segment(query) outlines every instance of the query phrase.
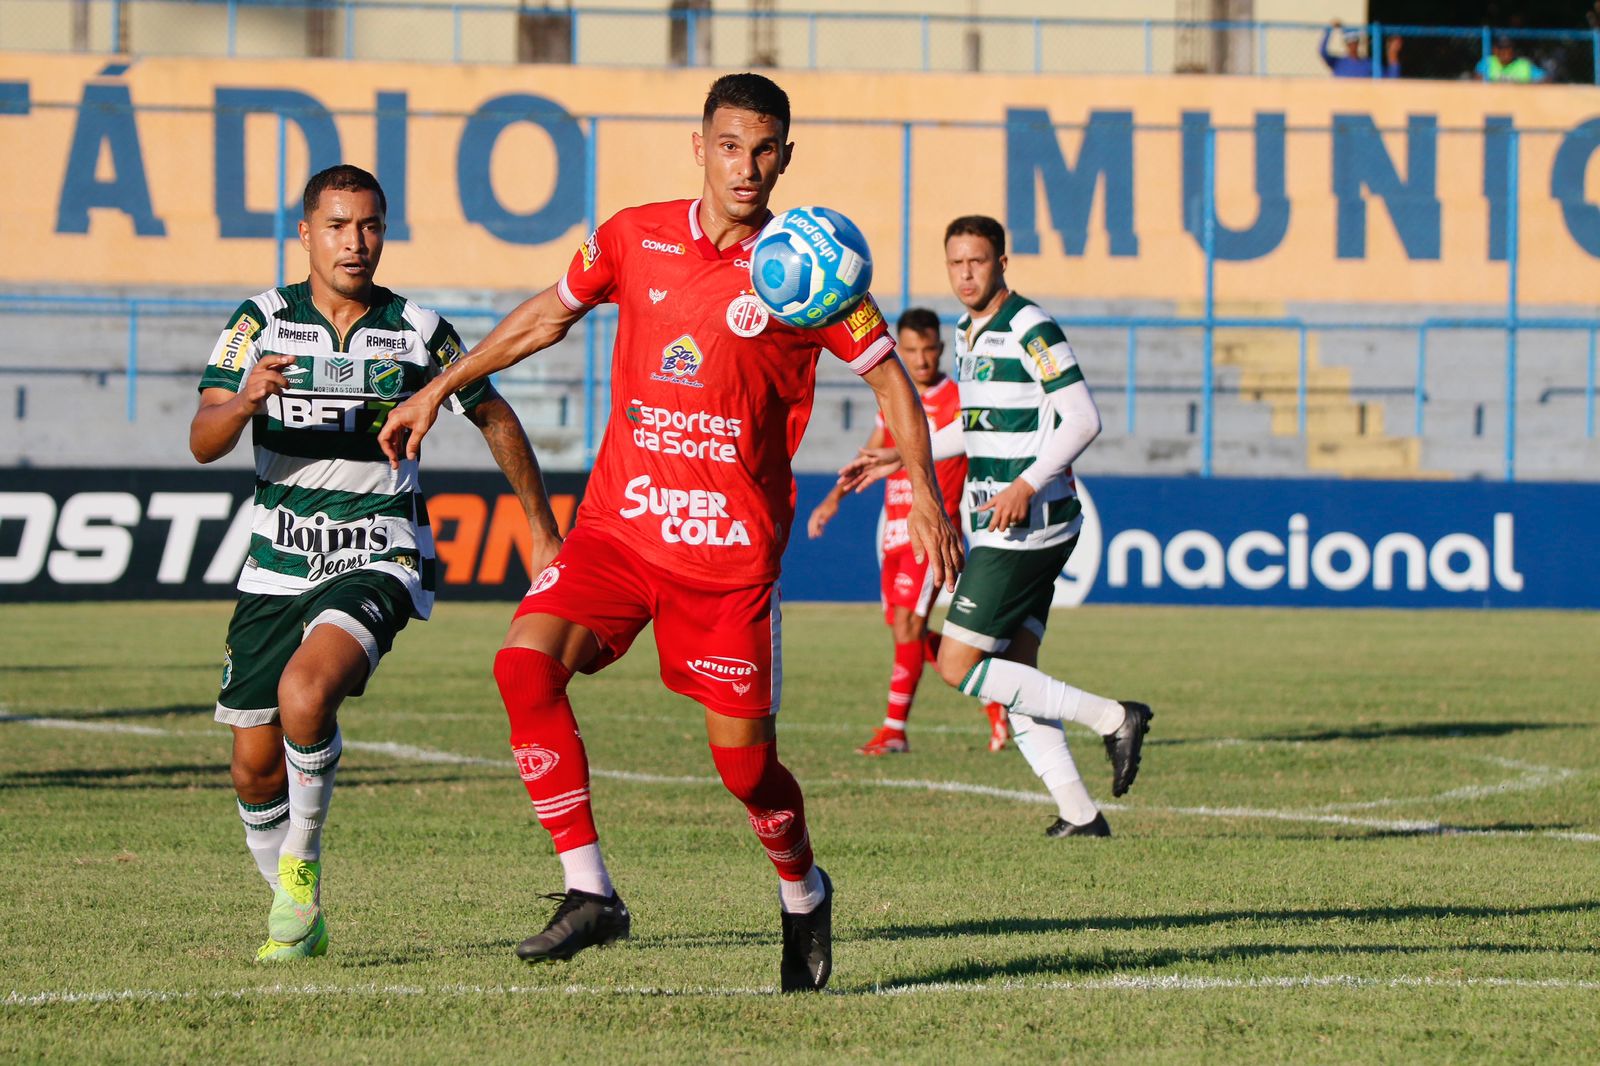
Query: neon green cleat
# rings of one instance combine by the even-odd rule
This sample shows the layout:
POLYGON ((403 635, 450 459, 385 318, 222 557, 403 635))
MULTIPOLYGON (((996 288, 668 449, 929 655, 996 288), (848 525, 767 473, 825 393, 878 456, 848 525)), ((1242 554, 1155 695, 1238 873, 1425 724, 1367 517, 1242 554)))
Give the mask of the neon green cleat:
POLYGON ((310 937, 320 920, 320 861, 307 861, 285 853, 279 860, 279 886, 274 889, 274 898, 269 917, 269 943, 296 944, 310 937))
POLYGON ((319 914, 307 935, 297 942, 287 943, 269 938, 257 952, 255 961, 259 963, 270 962, 285 962, 322 956, 327 952, 329 938, 326 920, 319 914))

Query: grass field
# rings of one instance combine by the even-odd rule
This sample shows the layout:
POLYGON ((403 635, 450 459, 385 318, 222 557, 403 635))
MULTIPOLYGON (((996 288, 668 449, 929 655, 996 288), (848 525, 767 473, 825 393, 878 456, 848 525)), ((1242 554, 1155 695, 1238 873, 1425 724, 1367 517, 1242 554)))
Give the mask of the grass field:
MULTIPOLYGON (((1056 615, 1043 665, 1091 690, 1150 701, 1158 713, 1135 790, 1108 810, 1113 840, 1044 839, 1053 811, 1017 753, 988 754, 981 711, 928 676, 913 718, 912 755, 869 761, 852 753, 881 717, 889 638, 870 607, 789 606, 781 751, 806 788, 817 854, 837 883, 835 976, 827 996, 778 997, 775 880, 737 805, 715 781, 695 706, 660 689, 648 637, 617 668, 575 683, 606 854, 634 916, 634 940, 558 967, 525 968, 510 948, 544 923, 561 875, 510 762, 489 666, 509 609, 444 603, 431 623, 406 631, 365 697, 341 713, 347 745, 324 855, 332 947, 325 959, 265 971, 252 965, 269 897, 245 851, 227 776, 227 730, 210 722, 228 604, 5 606, 0 621, 0 1061, 650 1062, 1031 1061, 1593 1061, 1600 1053, 1600 744, 1593 713, 1600 682, 1600 624, 1594 614, 1207 611, 1091 608, 1056 615)), ((1077 730, 1072 744, 1096 798, 1108 799, 1109 772, 1097 739, 1077 730)))

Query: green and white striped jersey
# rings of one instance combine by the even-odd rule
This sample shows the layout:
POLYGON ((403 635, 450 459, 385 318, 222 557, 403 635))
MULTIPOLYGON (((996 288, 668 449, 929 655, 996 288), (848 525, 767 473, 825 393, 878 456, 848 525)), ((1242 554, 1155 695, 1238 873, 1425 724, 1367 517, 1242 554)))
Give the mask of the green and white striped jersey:
POLYGON ((1070 346, 1058 325, 1032 302, 1013 292, 989 319, 975 325, 969 313, 958 320, 955 353, 955 375, 960 391, 963 430, 968 463, 963 506, 971 546, 1030 550, 1062 543, 1079 533, 1081 511, 1070 469, 1041 487, 1033 498, 1028 523, 997 534, 988 529, 990 513, 975 510, 1010 484, 1035 461, 1057 418, 1047 398, 1048 393, 1084 379, 1070 346))
MULTIPOLYGON (((296 362, 281 369, 290 386, 280 395, 271 396, 252 422, 256 483, 250 548, 238 585, 240 592, 295 596, 344 573, 366 568, 390 574, 408 587, 416 616, 426 619, 431 611, 435 581, 435 551, 414 460, 392 470, 376 439, 388 412, 464 353, 458 334, 444 318, 382 287, 374 287, 372 305, 343 338, 313 304, 308 282, 266 291, 241 304, 216 343, 198 387, 238 391, 256 361, 268 355, 292 355, 296 362)), ((452 396, 447 404, 459 414, 492 395, 486 380, 452 396)))

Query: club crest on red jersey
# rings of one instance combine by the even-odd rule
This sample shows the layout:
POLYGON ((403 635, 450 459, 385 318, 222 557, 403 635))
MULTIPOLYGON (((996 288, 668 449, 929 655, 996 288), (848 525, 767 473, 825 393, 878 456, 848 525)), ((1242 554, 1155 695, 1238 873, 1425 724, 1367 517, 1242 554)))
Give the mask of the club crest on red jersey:
POLYGON ((704 355, 692 336, 686 333, 665 346, 662 351, 661 371, 650 375, 655 380, 697 388, 704 388, 704 383, 695 379, 704 361, 704 355))
POLYGON ((726 320, 731 331, 741 337, 748 338, 756 336, 764 330, 770 318, 770 312, 753 293, 745 292, 735 297, 727 307, 726 320))

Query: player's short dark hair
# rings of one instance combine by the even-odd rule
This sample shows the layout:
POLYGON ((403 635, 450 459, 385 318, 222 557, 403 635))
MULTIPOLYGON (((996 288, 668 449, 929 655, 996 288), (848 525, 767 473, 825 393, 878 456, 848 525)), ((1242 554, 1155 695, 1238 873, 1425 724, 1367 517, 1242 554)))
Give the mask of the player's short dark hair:
POLYGON ((936 313, 926 308, 918 307, 911 307, 902 312, 896 323, 896 332, 910 330, 916 333, 932 333, 938 336, 941 331, 940 319, 936 313))
POLYGON ((715 80, 708 91, 703 110, 703 122, 709 122, 718 108, 725 107, 751 111, 761 115, 778 119, 782 126, 782 136, 787 138, 790 122, 790 103, 787 94, 772 80, 760 74, 745 72, 723 75, 715 80))
POLYGON ((348 164, 340 164, 321 171, 311 177, 306 186, 303 197, 303 216, 309 219, 315 211, 323 191, 370 191, 376 194, 381 212, 386 216, 387 212, 386 197, 376 177, 364 169, 348 164))
POLYGON ((960 235, 972 235, 982 237, 989 241, 997 258, 1006 255, 1006 240, 1004 227, 994 218, 982 215, 969 215, 956 218, 946 228, 944 241, 947 245, 952 237, 960 235))

